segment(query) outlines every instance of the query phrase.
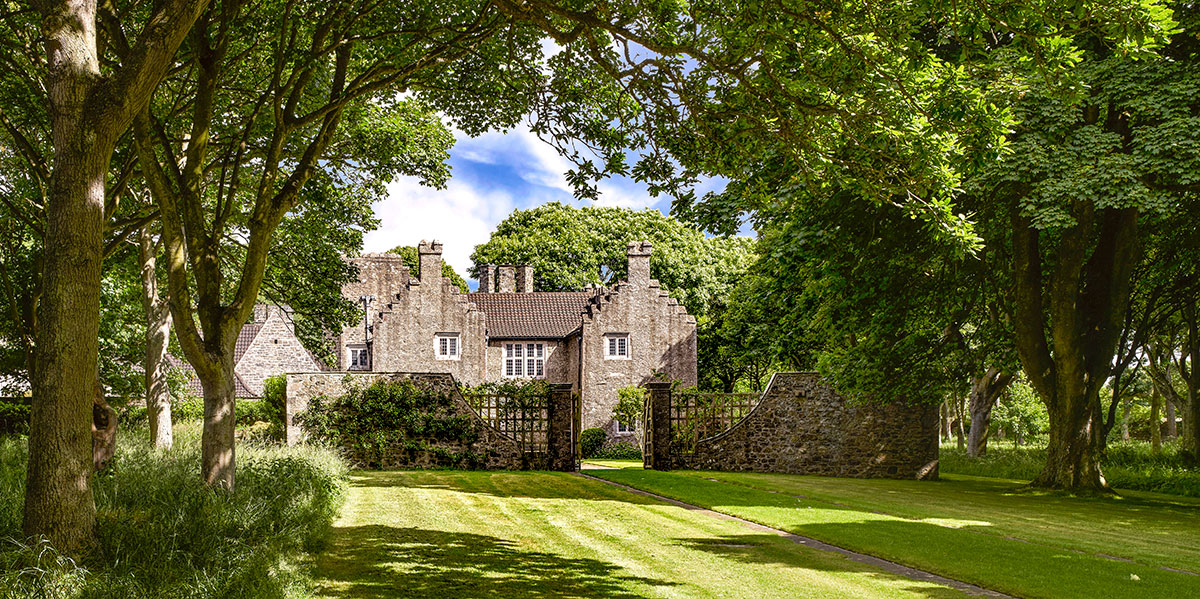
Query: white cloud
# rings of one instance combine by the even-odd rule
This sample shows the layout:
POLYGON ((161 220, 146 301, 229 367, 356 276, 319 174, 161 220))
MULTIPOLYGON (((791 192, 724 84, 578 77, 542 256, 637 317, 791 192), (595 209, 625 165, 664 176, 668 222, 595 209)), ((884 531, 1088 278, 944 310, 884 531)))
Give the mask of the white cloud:
MULTIPOLYGON (((528 209, 554 200, 575 205, 589 205, 573 199, 572 190, 563 175, 572 165, 525 127, 505 133, 493 132, 472 138, 455 131, 457 142, 453 150, 454 161, 465 160, 490 166, 487 176, 498 177, 492 185, 476 176, 452 177, 444 191, 419 185, 413 177, 399 177, 387 187, 388 198, 372 205, 381 222, 380 229, 366 234, 364 252, 383 252, 400 245, 417 245, 420 241, 437 239, 443 243, 445 260, 463 275, 471 264, 469 257, 476 245, 486 242, 497 224, 516 209, 528 209), (512 189, 526 188, 526 195, 514 196, 512 189), (499 173, 510 171, 510 179, 499 173), (518 179, 526 184, 512 185, 518 179)), ((593 205, 639 209, 653 206, 666 198, 651 198, 643 185, 626 178, 613 178, 599 182, 600 197, 593 205)), ((471 172, 469 165, 457 164, 456 173, 471 172)))
POLYGON ((364 252, 383 252, 401 245, 415 246, 422 240, 437 240, 443 243, 444 259, 463 275, 472 264, 469 257, 477 244, 485 243, 496 224, 511 212, 516 206, 513 198, 506 192, 473 187, 464 182, 452 179, 443 191, 419 185, 414 177, 400 177, 388 185, 388 198, 372 205, 381 222, 380 228, 367 234, 364 241, 364 252))

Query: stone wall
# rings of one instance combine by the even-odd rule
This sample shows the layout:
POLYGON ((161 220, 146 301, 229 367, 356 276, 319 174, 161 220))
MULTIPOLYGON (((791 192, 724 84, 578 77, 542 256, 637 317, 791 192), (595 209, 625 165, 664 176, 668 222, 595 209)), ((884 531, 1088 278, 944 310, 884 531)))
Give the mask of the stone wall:
MULTIPOLYGON (((455 453, 471 452, 483 458, 482 468, 512 470, 537 469, 575 470, 573 445, 579 436, 573 427, 571 390, 569 385, 554 385, 551 390, 548 431, 548 446, 546 454, 523 454, 516 441, 490 427, 462 397, 452 376, 444 373, 387 373, 371 372, 350 374, 325 372, 320 373, 295 373, 287 375, 286 398, 286 437, 288 444, 295 444, 304 438, 304 430, 295 420, 295 415, 305 410, 312 399, 319 396, 335 397, 344 393, 349 384, 368 385, 380 380, 411 380, 418 386, 447 392, 452 395, 453 405, 447 416, 468 416, 478 421, 479 439, 472 443, 438 441, 429 445, 455 453)), ((413 457, 410 452, 398 452, 393 458, 377 466, 381 468, 426 468, 439 466, 434 456, 426 451, 413 457)))
POLYGON ((362 323, 344 328, 336 343, 340 369, 349 370, 347 346, 363 345, 369 339, 371 347, 371 370, 378 372, 441 372, 451 374, 458 380, 474 385, 486 380, 485 315, 470 303, 468 295, 461 292, 441 275, 441 244, 422 242, 418 248, 422 272, 414 277, 395 254, 370 254, 350 260, 359 268, 358 281, 344 286, 343 295, 362 309, 361 296, 371 296, 366 311, 367 331, 362 323), (459 337, 460 353, 457 359, 438 359, 435 342, 437 334, 453 334, 459 337))
POLYGON ((583 319, 581 338, 583 367, 580 375, 583 400, 583 428, 598 427, 605 428, 611 436, 617 436, 616 425, 612 418, 612 411, 618 401, 617 390, 622 387, 649 382, 656 370, 687 386, 697 385, 696 320, 650 276, 651 242, 631 242, 626 250, 629 263, 627 280, 619 282, 613 289, 600 291, 589 305, 583 319), (628 335, 629 357, 614 359, 606 356, 606 337, 613 334, 628 335))
MULTIPOLYGON (((748 416, 723 433, 698 441, 695 452, 690 456, 671 451, 670 462, 673 467, 708 470, 774 472, 862 478, 885 478, 935 480, 938 475, 938 414, 936 406, 892 404, 884 405, 850 403, 822 381, 816 373, 778 373, 772 379, 761 401, 748 416)), ((660 416, 653 425, 661 426, 664 419, 660 416)), ((661 434, 655 437, 660 443, 666 440, 661 434)))
POLYGON ((296 371, 318 371, 322 367, 296 336, 289 316, 273 306, 260 310, 256 305, 256 321, 261 322, 262 327, 236 365, 235 370, 250 391, 256 396, 262 397, 264 380, 268 377, 296 371))

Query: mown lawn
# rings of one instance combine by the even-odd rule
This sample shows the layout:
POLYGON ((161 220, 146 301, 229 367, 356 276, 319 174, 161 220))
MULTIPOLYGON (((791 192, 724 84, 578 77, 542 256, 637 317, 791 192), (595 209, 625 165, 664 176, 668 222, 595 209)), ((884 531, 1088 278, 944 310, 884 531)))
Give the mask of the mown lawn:
POLYGON ((754 531, 743 525, 636 495, 609 485, 567 473, 355 472, 346 506, 335 525, 329 547, 314 563, 320 595, 331 597, 496 597, 513 598, 536 597, 693 597, 948 598, 964 596, 953 589, 898 576, 848 560, 838 554, 807 548, 773 534, 754 531))
POLYGON ((1079 498, 1029 492, 1017 481, 951 475, 939 482, 840 479, 776 474, 701 472, 655 472, 629 467, 617 470, 588 470, 589 474, 942 575, 1022 597, 1089 598, 1200 597, 1200 575, 1163 570, 1162 566, 1200 573, 1200 501, 1158 494, 1129 492, 1117 499, 1079 498))

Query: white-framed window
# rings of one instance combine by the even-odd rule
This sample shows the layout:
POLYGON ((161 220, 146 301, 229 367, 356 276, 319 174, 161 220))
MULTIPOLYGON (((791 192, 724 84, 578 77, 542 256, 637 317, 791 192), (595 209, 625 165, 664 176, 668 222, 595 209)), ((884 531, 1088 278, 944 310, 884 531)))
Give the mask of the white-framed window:
POLYGON ((435 335, 435 355, 438 360, 459 360, 461 355, 461 342, 459 333, 439 333, 435 335))
POLYGON ((618 433, 632 433, 636 431, 636 423, 627 423, 617 420, 616 423, 617 424, 616 429, 618 433))
POLYGON ((511 378, 544 378, 545 354, 545 344, 536 342, 509 342, 504 344, 504 365, 503 376, 511 378))
POLYGON ((616 334, 614 333, 605 335, 605 359, 630 359, 629 334, 616 334))
POLYGON ((347 362, 349 370, 369 370, 370 368, 368 348, 364 345, 351 345, 347 347, 347 362))

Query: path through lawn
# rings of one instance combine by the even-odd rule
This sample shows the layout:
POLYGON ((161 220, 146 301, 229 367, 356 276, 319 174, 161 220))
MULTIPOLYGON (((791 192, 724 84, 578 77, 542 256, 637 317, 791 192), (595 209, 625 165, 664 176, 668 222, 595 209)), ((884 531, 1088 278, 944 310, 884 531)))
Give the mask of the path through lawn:
POLYGON ((476 597, 612 597, 695 597, 948 598, 965 596, 956 590, 887 573, 828 552, 806 548, 769 533, 752 531, 742 525, 632 494, 610 485, 573 475, 552 473, 425 472, 356 472, 348 502, 336 526, 330 546, 316 561, 320 594, 329 597, 445 597, 453 599, 476 597))

